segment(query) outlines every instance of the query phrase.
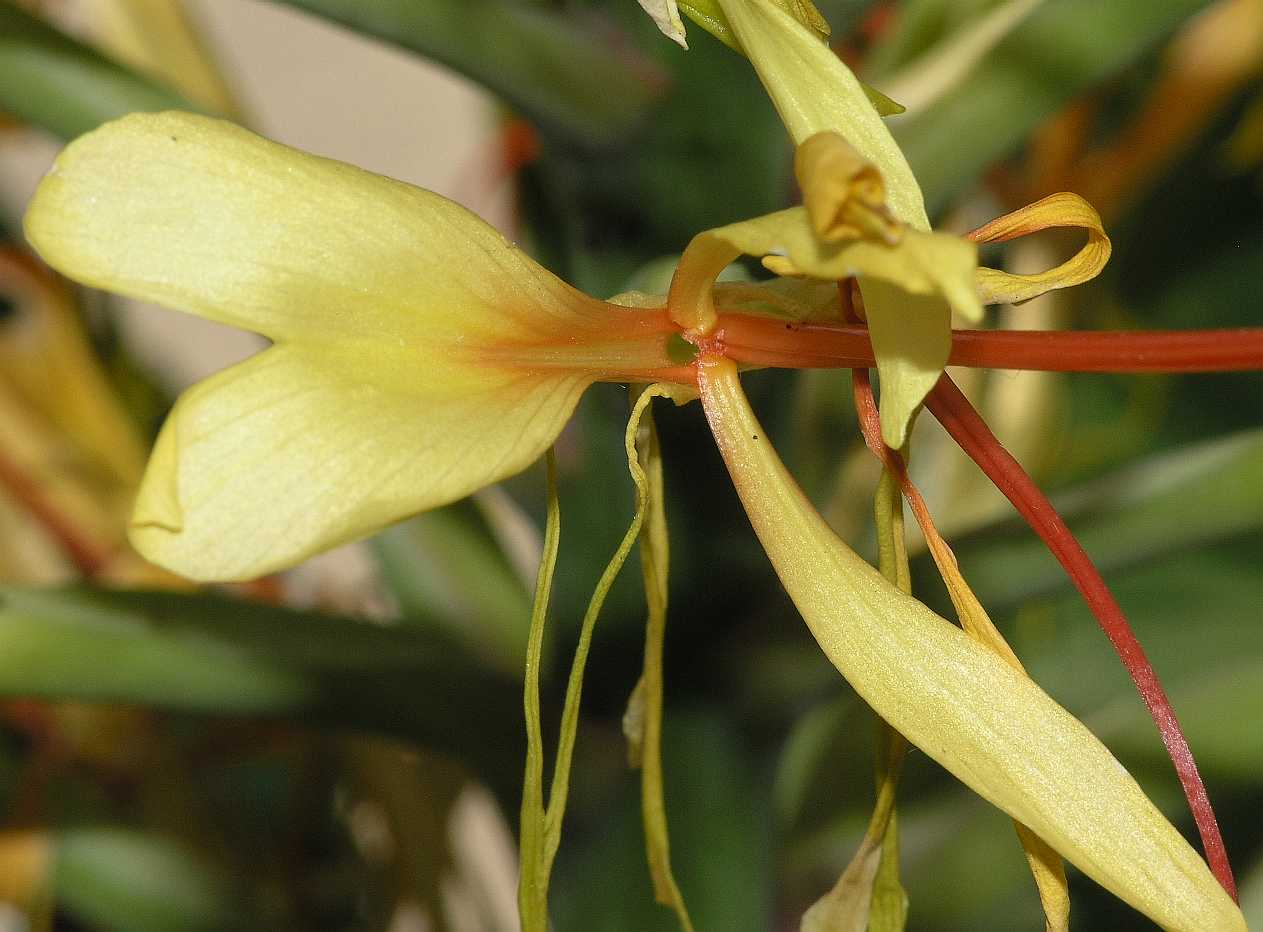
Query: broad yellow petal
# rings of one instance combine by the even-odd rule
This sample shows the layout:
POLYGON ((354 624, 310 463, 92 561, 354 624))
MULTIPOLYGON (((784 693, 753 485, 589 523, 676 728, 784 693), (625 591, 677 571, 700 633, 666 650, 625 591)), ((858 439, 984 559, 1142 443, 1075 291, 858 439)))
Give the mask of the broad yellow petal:
POLYGON ((72 142, 39 187, 25 218, 26 236, 50 265, 82 283, 149 300, 263 334, 273 339, 333 343, 349 338, 375 338, 410 346, 457 345, 479 339, 513 338, 527 341, 578 328, 600 328, 609 313, 604 304, 584 296, 544 270, 473 214, 431 192, 273 143, 225 121, 175 112, 129 115, 72 142))
POLYGON ((980 795, 1028 827, 1089 876, 1169 930, 1245 930, 1243 915, 1215 880, 1206 865, 1096 737, 1008 662, 893 586, 834 535, 784 469, 748 404, 731 361, 706 356, 699 367, 699 382, 705 411, 747 513, 783 584, 827 656, 878 714, 980 795))
POLYGON ((349 341, 335 347, 277 346, 192 388, 180 399, 161 432, 138 498, 130 532, 134 545, 150 560, 196 580, 241 580, 285 568, 314 553, 367 534, 418 511, 444 504, 525 468, 543 453, 564 425, 588 379, 559 370, 536 372, 452 364, 441 352, 387 351, 376 341, 349 341))
POLYGON ((845 138, 864 158, 877 166, 887 185, 891 210, 900 221, 922 230, 929 230, 921 191, 904 156, 857 79, 822 38, 770 0, 717 0, 742 48, 746 52, 796 145, 818 133, 832 130, 845 138))

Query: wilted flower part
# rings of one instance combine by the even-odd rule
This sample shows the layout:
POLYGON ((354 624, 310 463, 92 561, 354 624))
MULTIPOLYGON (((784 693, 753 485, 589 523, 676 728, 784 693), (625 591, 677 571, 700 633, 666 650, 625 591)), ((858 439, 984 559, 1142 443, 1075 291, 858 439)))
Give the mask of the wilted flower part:
POLYGON ((699 387, 707 417, 752 524, 785 587, 826 655, 876 713, 977 793, 1025 825, 1086 874, 1169 930, 1245 930, 1242 914, 1195 851, 1153 805, 1123 767, 1085 727, 1006 660, 895 587, 836 537, 787 473, 750 408, 730 359, 703 356, 699 362, 699 387))
POLYGON ((665 318, 591 299, 554 277, 467 210, 430 192, 272 143, 229 123, 187 114, 131 115, 85 136, 66 149, 32 201, 25 223, 28 240, 52 266, 86 284, 154 301, 265 335, 274 346, 194 387, 180 399, 160 434, 136 504, 130 537, 145 557, 194 579, 253 578, 466 494, 526 468, 553 442, 584 389, 595 380, 668 368, 665 318))

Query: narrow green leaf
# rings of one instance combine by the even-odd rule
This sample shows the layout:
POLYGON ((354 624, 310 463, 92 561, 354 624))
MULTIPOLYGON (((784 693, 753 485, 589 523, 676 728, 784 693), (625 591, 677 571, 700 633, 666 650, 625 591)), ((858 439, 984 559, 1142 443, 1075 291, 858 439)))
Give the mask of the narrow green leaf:
POLYGON ((381 532, 372 542, 391 592, 403 611, 405 622, 430 626, 512 675, 519 675, 525 658, 530 601, 516 575, 468 500, 425 513, 381 532))
MULTIPOLYGON (((1054 502, 1098 567, 1104 571, 1146 562, 1161 556, 1263 527, 1263 431, 1246 431, 1156 456, 1055 496, 1054 502)), ((953 545, 964 572, 982 601, 1000 611, 1033 597, 1067 587, 1068 579, 1040 542, 1008 521, 960 540, 953 545)))
POLYGON ((1145 53, 1189 16, 1208 5, 1209 0, 1168 0, 1159 4, 1148 0, 1061 0, 1043 5, 993 49, 986 59, 933 107, 911 115, 893 128, 932 210, 941 209, 949 198, 958 194, 989 165, 1014 151, 1029 132, 1073 97, 1111 77, 1145 53))
POLYGON ((638 443, 640 464, 645 476, 643 492, 646 499, 646 514, 639 547, 647 608, 644 667, 629 705, 629 712, 640 705, 642 729, 638 746, 642 781, 642 809, 647 857, 657 902, 674 910, 684 932, 693 932, 693 925, 671 867, 670 847, 663 780, 662 735, 664 680, 664 646, 668 605, 669 543, 665 507, 665 490, 661 449, 651 409, 645 409, 638 443))
POLYGON ((249 924, 236 915, 228 882, 189 850, 169 839, 120 828, 99 827, 70 829, 56 834, 54 841, 53 895, 59 909, 87 928, 125 932, 191 932, 245 928, 249 924))
POLYGON ((198 109, 175 92, 108 59, 90 47, 73 40, 5 0, 0 0, 0 108, 22 121, 43 128, 64 139, 70 139, 129 112, 174 109, 194 110, 198 109))
POLYGON ((610 143, 636 125, 659 96, 665 81, 655 68, 628 49, 581 27, 573 16, 540 5, 506 0, 276 0, 308 11, 441 62, 489 88, 528 117, 579 142, 598 145, 610 143))
POLYGON ((524 705, 527 744, 520 815, 520 863, 518 901, 523 930, 546 929, 548 924, 547 905, 550 863, 545 853, 547 814, 543 793, 544 749, 540 708, 540 682, 544 635, 559 546, 560 520, 555 455, 551 448, 546 455, 547 511, 543 550, 532 609, 526 658, 524 705))
MULTIPOLYGON (((672 846, 680 885, 689 891, 689 909, 698 929, 714 932, 763 932, 776 927, 773 909, 773 842, 769 832, 771 820, 761 764, 752 756, 749 737, 724 707, 675 711, 664 723, 663 752, 674 765, 665 772, 665 789, 672 803, 672 846)), ((614 799, 602 807, 596 830, 566 848, 558 864, 554 916, 557 932, 679 932, 677 917, 653 903, 651 883, 639 845, 643 830, 636 781, 627 779, 614 799)))
POLYGON ((363 729, 414 739, 470 761, 503 792, 508 765, 520 746, 515 684, 474 665, 459 649, 427 633, 237 602, 213 596, 3 588, 0 592, 0 654, 8 659, 0 668, 0 697, 33 697, 142 704, 195 713, 283 717, 340 728, 363 729))
MULTIPOLYGON (((648 505, 648 482, 636 450, 636 434, 642 418, 654 396, 669 396, 669 389, 651 386, 638 397, 627 422, 624 444, 628 467, 637 490, 636 508, 632 521, 597 583, 584 614, 568 680, 560 725, 556 759, 542 825, 537 825, 542 798, 534 783, 542 781, 542 739, 538 727, 538 662, 547 603, 537 598, 532 620, 531 646, 528 650, 528 663, 535 660, 527 675, 526 703, 530 750, 527 765, 526 789, 532 796, 523 803, 524 828, 530 818, 530 861, 533 866, 532 877, 521 881, 520 899, 527 904, 522 910, 524 932, 547 932, 547 896, 553 863, 558 849, 568 800, 571 765, 576 742, 585 669, 595 627, 607 597, 642 529, 648 505)), ((541 569, 541 593, 544 581, 551 585, 551 567, 546 577, 541 569)), ((555 477, 550 476, 550 487, 555 494, 555 477)))

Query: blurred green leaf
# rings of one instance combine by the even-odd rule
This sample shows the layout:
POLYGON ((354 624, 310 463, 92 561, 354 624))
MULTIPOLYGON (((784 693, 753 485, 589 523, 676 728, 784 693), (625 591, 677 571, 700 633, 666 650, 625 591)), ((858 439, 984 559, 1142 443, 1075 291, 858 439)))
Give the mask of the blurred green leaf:
MULTIPOLYGON (((762 932, 770 927, 771 903, 770 813, 762 779, 731 724, 711 712, 669 716, 664 723, 663 757, 674 872, 698 929, 732 932, 762 932)), ((603 807, 595 833, 578 845, 563 840, 552 899, 555 927, 561 932, 679 932, 679 922, 671 911, 655 903, 643 851, 643 836, 634 775, 629 774, 614 806, 603 807)))
MULTIPOLYGON (((1249 544, 1226 544, 1112 575, 1109 582, 1153 665, 1166 686, 1194 750, 1205 769, 1231 766, 1231 759, 1204 758, 1203 749, 1225 748, 1228 742, 1215 737, 1257 723, 1252 706, 1260 700, 1239 676, 1263 664, 1263 626, 1257 625, 1258 605, 1263 603, 1263 580, 1253 571, 1260 548, 1257 538, 1249 544), (1238 698, 1214 710, 1210 698, 1238 688, 1238 698), (1193 699, 1187 710, 1180 697, 1195 696, 1202 685, 1210 689, 1205 700, 1193 699)), ((1042 607, 1033 605, 1019 613, 1010 639, 1036 681, 1069 709, 1087 720, 1115 751, 1127 748, 1145 749, 1149 758, 1164 758, 1165 752, 1129 679, 1083 602, 1074 594, 1042 607)), ((1258 759, 1263 750, 1256 741, 1234 753, 1258 759)))
POLYGON ((290 717, 331 726, 395 734, 453 753, 478 768, 500 789, 516 783, 516 761, 522 746, 520 695, 516 683, 475 666, 460 649, 424 632, 237 602, 213 596, 79 591, 46 591, 0 588, 0 654, 9 659, 0 668, 0 696, 55 698, 141 704, 196 713, 290 717))
POLYGON ((166 839, 136 831, 105 827, 71 829, 55 834, 53 893, 58 907, 89 928, 125 932, 208 932, 249 927, 239 914, 226 881, 186 848, 166 839))
POLYGON ((614 141, 643 119, 663 88, 664 77, 630 48, 581 25, 579 18, 541 5, 510 0, 277 0, 322 16, 441 62, 482 84, 545 127, 584 144, 603 145, 614 141))
POLYGON ((390 528, 372 540, 388 585, 404 612, 405 623, 429 625, 514 676, 521 677, 531 608, 530 597, 469 501, 428 512, 390 528))
POLYGON ((1061 0, 1044 4, 1015 30, 966 78, 930 109, 891 125, 923 189, 931 212, 942 208, 948 199, 960 193, 992 163, 1012 153, 1031 130, 1075 96, 1113 76, 1140 57, 1187 18, 1209 4, 1209 0, 1109 0, 1061 0))
POLYGON ((66 140, 90 130, 106 121, 134 111, 198 110, 176 93, 108 59, 90 47, 69 38, 5 0, 0 0, 0 108, 22 121, 39 126, 66 140))
MULTIPOLYGON (((1052 500, 1101 571, 1142 563, 1164 555, 1263 527, 1263 431, 1250 431, 1215 439, 1151 458, 1058 495, 1052 500)), ((992 530, 958 540, 952 544, 966 576, 983 602, 1001 612, 1035 596, 1068 587, 1069 579, 1043 545, 1022 525, 1006 522, 992 530)))

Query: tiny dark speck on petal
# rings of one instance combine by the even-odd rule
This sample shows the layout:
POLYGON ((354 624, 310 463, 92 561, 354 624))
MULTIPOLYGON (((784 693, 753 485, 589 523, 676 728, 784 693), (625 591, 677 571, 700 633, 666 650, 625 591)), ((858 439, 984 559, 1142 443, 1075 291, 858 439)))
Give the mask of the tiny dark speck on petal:
POLYGON ((173 135, 170 138, 172 142, 178 142, 178 137, 173 135))
POLYGON ((752 435, 752 440, 758 440, 758 436, 759 435, 756 434, 752 435))

